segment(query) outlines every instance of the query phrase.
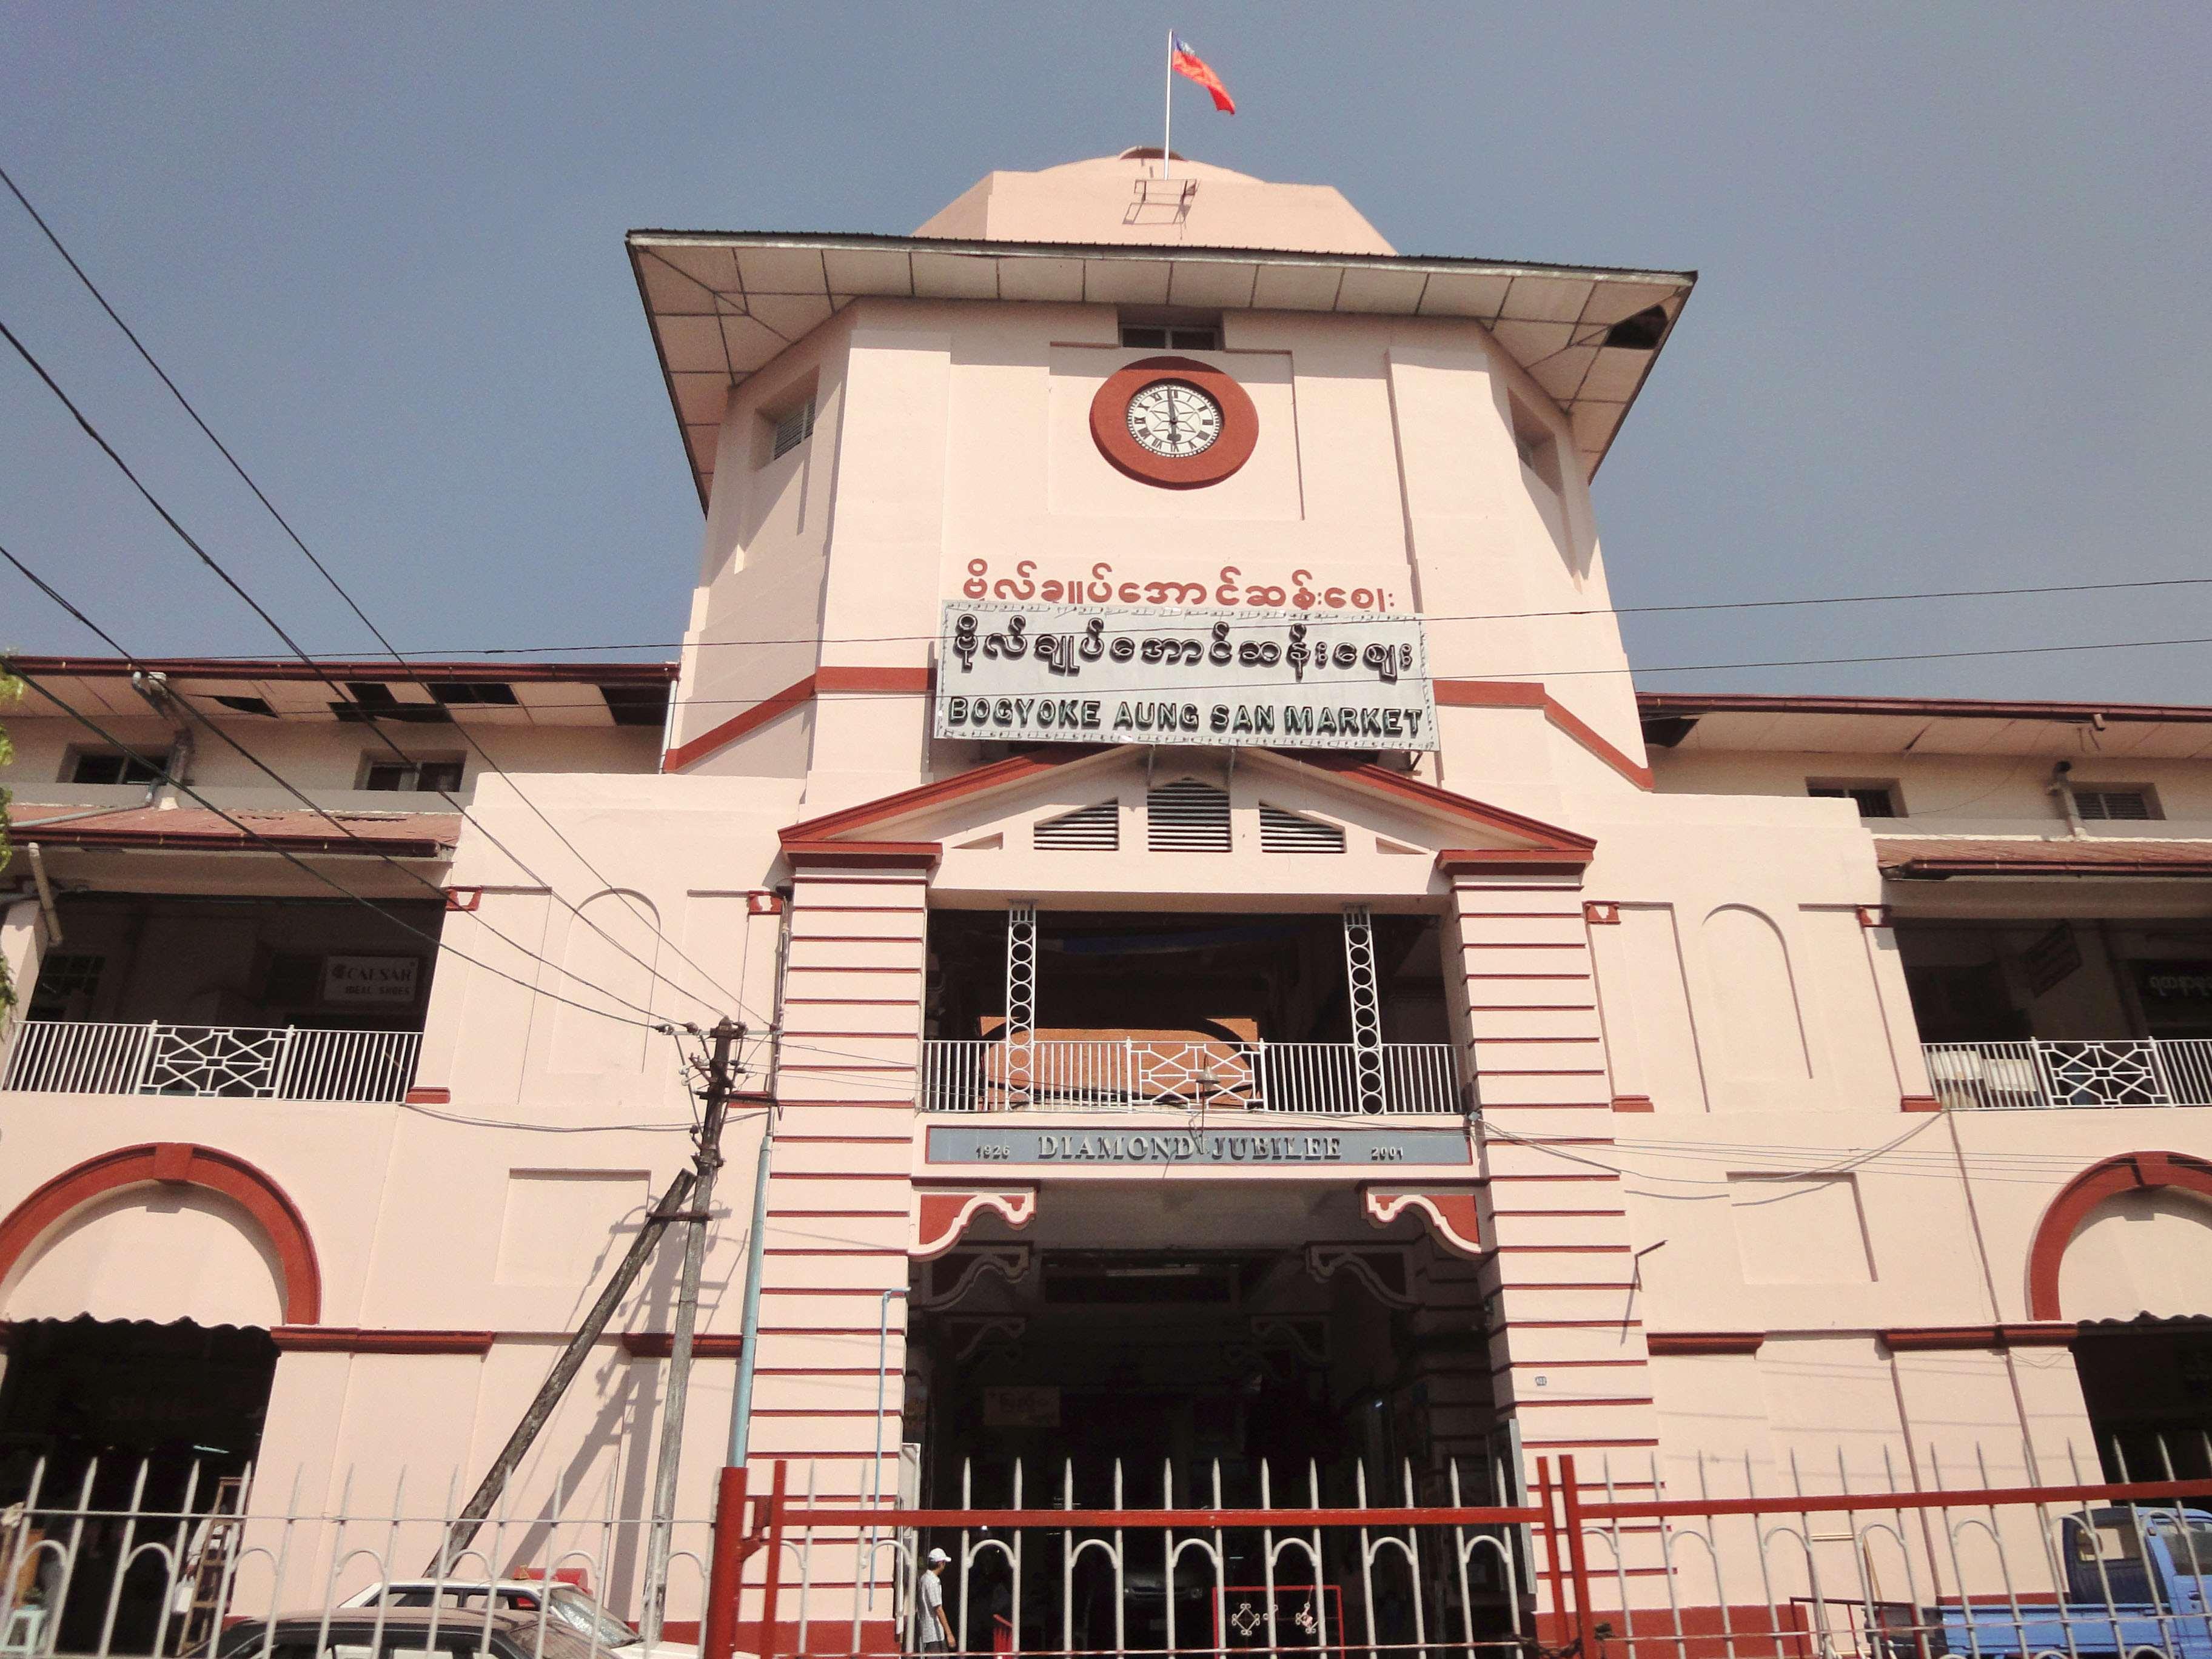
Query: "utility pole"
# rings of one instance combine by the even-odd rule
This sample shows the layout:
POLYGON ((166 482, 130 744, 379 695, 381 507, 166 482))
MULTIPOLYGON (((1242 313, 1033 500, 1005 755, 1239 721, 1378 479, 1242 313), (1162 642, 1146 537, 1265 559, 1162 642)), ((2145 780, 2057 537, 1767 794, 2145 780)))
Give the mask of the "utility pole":
POLYGON ((442 1580, 467 1548, 610 1320, 669 1224, 681 1215, 696 1179, 690 1170, 679 1171, 647 1216, 635 1239, 577 1330, 561 1352, 528 1408, 458 1518, 452 1524, 440 1550, 425 1569, 425 1577, 442 1580))
POLYGON ((641 1632, 648 1646, 659 1641, 665 1613, 675 1501, 707 1232, 717 1172, 721 1165, 720 1139, 732 1086, 732 1052, 744 1031, 726 1015, 709 1033, 714 1047, 705 1092, 703 1117, 697 1140, 692 1207, 684 1218, 688 1225, 672 1335, 653 1495, 641 1632))

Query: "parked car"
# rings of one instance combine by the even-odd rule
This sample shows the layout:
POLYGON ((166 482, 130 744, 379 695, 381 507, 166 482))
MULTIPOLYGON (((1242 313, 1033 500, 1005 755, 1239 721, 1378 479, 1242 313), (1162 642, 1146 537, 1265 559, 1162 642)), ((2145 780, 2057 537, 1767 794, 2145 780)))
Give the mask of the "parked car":
POLYGON ((585 1643, 617 1659, 698 1659, 696 1645, 662 1641, 647 1648, 636 1628, 617 1617, 580 1586, 558 1580, 501 1579, 487 1586, 484 1581, 413 1579, 373 1584, 340 1604, 346 1610, 376 1607, 428 1608, 435 1599, 443 1607, 481 1612, 488 1590, 501 1610, 537 1615, 543 1608, 550 1620, 565 1623, 585 1643))
POLYGON ((1984 1595, 1969 1607, 1949 1602, 1924 1615, 1941 1628, 1948 1651, 1992 1659, 2039 1654, 2067 1654, 2087 1659, 2133 1655, 2144 1649, 2177 1659, 2212 1659, 2212 1607, 2208 1607, 2207 1589, 2212 1583, 2212 1513, 2191 1509, 2109 1507, 2063 1518, 2058 1540, 2068 1579, 2063 1603, 2025 1602, 2016 1611, 2003 1599, 1984 1595))
POLYGON ((288 1613, 269 1620, 246 1620, 225 1632, 216 1650, 217 1659, 591 1659, 589 1641, 562 1620, 526 1612, 495 1610, 487 1621, 480 1606, 474 1618, 457 1617, 448 1610, 392 1607, 288 1613))

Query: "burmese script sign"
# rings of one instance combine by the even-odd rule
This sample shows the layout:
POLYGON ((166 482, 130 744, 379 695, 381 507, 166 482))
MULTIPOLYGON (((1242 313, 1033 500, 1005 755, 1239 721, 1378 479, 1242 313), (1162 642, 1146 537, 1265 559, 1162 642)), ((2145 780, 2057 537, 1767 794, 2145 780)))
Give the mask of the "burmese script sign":
POLYGON ((1264 1124, 1187 1130, 1010 1126, 939 1125, 928 1129, 927 1156, 931 1164, 1059 1164, 1080 1167, 1188 1165, 1276 1168, 1316 1166, 1370 1168, 1382 1164, 1462 1165, 1471 1163, 1470 1141, 1465 1129, 1448 1127, 1279 1128, 1264 1124))
POLYGON ((944 605, 935 693, 935 735, 942 738, 1411 750, 1438 748, 1422 626, 1417 618, 1385 616, 1317 617, 1296 613, 1129 608, 962 600, 944 605))

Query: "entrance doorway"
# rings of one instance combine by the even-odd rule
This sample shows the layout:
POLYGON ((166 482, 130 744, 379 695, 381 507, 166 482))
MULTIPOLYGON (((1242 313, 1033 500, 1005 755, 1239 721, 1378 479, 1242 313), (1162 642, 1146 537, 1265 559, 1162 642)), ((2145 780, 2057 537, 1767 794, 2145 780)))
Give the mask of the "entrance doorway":
POLYGON ((2105 1477, 2112 1481, 2212 1479, 2212 1320, 2143 1320, 2085 1322, 2073 1351, 2105 1477))
MULTIPOLYGON (((910 1291, 906 1437, 920 1443, 921 1504, 933 1508, 1279 1508, 1475 1504, 1512 1500, 1470 1264, 1443 1258, 1414 1224, 1381 1231, 1365 1223, 1354 1191, 1255 1183, 1220 1188, 1157 1183, 1056 1188, 1042 1196, 1038 1219, 1019 1235, 979 1222, 953 1252, 918 1267, 910 1291)), ((1019 1644, 1024 1650, 1164 1648, 1170 1596, 1177 1646, 1243 1645, 1215 1629, 1214 1571, 1201 1552, 1185 1553, 1170 1575, 1161 1539, 1130 1540, 1118 1576, 1109 1550, 1079 1551, 1065 1580, 1060 1539, 1036 1533, 1022 1561, 1019 1644)), ((948 1582, 948 1608, 966 1645, 988 1650, 1014 1634, 1013 1574, 1004 1556, 977 1556, 961 1609, 957 1574, 948 1582)), ((1325 1627, 1363 1629, 1368 1610, 1358 1562, 1329 1546, 1321 1572, 1325 1627)), ((1506 1628, 1510 1588, 1494 1553, 1478 1555, 1466 1589, 1479 1628, 1506 1628)), ((1257 1594, 1267 1580, 1265 1534, 1222 1535, 1225 1585, 1257 1594)), ((1378 1640, 1413 1640, 1411 1588, 1389 1573, 1374 1578, 1378 1640)), ((1438 1581, 1422 1592, 1458 1607, 1449 1550, 1422 1558, 1438 1581)), ((1277 1572, 1279 1596, 1314 1599, 1311 1565, 1277 1572)), ((1284 1602, 1279 1615, 1296 1626, 1303 1607, 1284 1602)))
MULTIPOLYGON (((0 1384, 0 1507, 29 1500, 34 1480, 39 1490, 32 1522, 51 1531, 76 1526, 56 1510, 137 1511, 167 1519, 138 1525, 134 1542, 175 1545, 180 1517, 240 1509, 239 1482, 258 1454, 276 1358, 276 1346, 264 1329, 83 1318, 19 1321, 8 1328, 5 1378, 0 1384)), ((63 1651, 92 1651, 98 1643, 117 1572, 124 1578, 110 1649, 119 1653, 150 1653, 162 1628, 168 1570, 150 1554, 124 1566, 125 1522, 112 1515, 82 1522, 65 1602, 49 1613, 47 1643, 63 1651)), ((185 1523, 188 1550, 198 1528, 185 1523)))

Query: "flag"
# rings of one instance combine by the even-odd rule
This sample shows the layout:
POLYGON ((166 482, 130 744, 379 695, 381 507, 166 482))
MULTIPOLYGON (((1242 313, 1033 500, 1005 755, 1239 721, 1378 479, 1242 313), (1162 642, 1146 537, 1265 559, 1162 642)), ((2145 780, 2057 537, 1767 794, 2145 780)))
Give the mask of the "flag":
POLYGON ((1208 90, 1217 111, 1232 114, 1236 113, 1236 104, 1216 73, 1178 34, 1171 34, 1170 69, 1200 84, 1208 90))

